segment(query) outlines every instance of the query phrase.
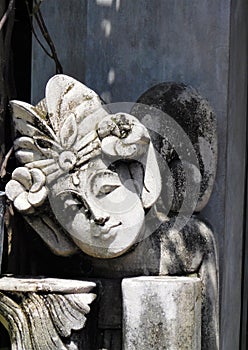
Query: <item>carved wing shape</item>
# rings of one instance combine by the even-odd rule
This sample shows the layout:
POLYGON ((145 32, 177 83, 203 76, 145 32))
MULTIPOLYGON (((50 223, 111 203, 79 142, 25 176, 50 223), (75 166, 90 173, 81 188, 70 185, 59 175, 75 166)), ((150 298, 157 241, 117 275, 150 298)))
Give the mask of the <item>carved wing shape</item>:
MULTIPOLYGON (((79 289, 84 289, 84 292, 67 293, 54 293, 53 281, 45 280, 31 280, 23 281, 5 278, 0 283, 0 289, 8 290, 8 297, 2 292, 0 292, 0 320, 9 331, 12 345, 12 350, 29 350, 67 350, 66 344, 73 331, 82 329, 85 325, 86 319, 85 315, 89 313, 90 309, 90 305, 97 295, 88 292, 94 287, 94 283, 78 281, 79 289), (39 289, 43 293, 25 292, 24 289, 39 289), (45 290, 47 287, 51 289, 51 292, 45 290), (79 285, 83 283, 85 284, 83 288, 79 285), (20 297, 16 298, 16 292, 20 297), (12 291, 13 287, 17 292, 12 291), (17 287, 19 282, 20 288, 17 287)), ((70 285, 70 281, 58 281, 59 290, 64 283, 66 292, 66 284, 70 285)), ((71 281, 73 285, 77 285, 77 281, 71 281)), ((55 290, 57 286, 55 280, 55 290)))

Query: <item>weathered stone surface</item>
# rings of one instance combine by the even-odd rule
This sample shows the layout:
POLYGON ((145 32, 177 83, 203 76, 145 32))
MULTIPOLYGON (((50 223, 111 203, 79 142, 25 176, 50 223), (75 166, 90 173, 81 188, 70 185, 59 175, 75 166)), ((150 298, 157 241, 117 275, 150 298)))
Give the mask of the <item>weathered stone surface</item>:
MULTIPOLYGON (((171 117, 182 127, 183 131, 187 134, 193 145, 198 161, 198 169, 193 163, 191 169, 187 166, 185 171, 191 171, 193 175, 196 171, 200 171, 201 177, 199 198, 195 211, 201 211, 206 205, 210 197, 212 191, 216 173, 217 151, 216 117, 207 100, 202 97, 196 90, 191 87, 184 84, 166 82, 156 85, 144 93, 136 102, 153 107, 163 111, 171 117)), ((161 142, 161 149, 158 151, 164 156, 166 161, 172 169, 177 184, 175 187, 175 198, 172 210, 176 211, 180 211, 180 204, 177 198, 181 196, 185 197, 185 188, 186 186, 185 175, 181 172, 174 173, 175 167, 173 163, 181 161, 184 166, 184 159, 181 159, 180 149, 177 144, 177 150, 170 142, 171 136, 166 135, 162 127, 161 133, 158 137, 164 138, 164 142, 161 142), (181 185, 177 186, 180 181, 181 185)), ((136 110, 135 115, 139 112, 139 106, 136 110)), ((184 143, 181 147, 185 147, 184 143)), ((149 112, 149 107, 146 111, 149 112)), ((197 182, 199 176, 197 175, 197 182)))
POLYGON ((211 125, 212 113, 203 99, 192 90, 177 98, 178 112, 185 107, 186 121, 180 126, 178 115, 166 118, 166 124, 161 127, 161 110, 156 109, 155 114, 150 113, 151 109, 147 104, 140 117, 140 104, 131 107, 137 118, 128 112, 111 111, 110 107, 104 109, 96 94, 72 78, 62 75, 57 75, 48 82, 45 99, 35 107, 18 101, 12 101, 13 111, 16 130, 22 135, 14 144, 22 166, 15 171, 14 176, 7 186, 8 198, 14 200, 14 206, 26 214, 25 218, 55 253, 66 256, 75 252, 77 247, 90 256, 93 277, 119 278, 141 275, 183 275, 196 274, 202 279, 202 350, 218 350, 218 274, 215 245, 211 230, 197 218, 192 216, 194 210, 199 210, 208 201, 215 170, 215 159, 212 154, 211 146, 215 150, 215 137, 214 121, 211 125), (154 130, 154 124, 160 125, 157 133, 163 132, 165 137, 162 149, 158 148, 159 140, 155 139, 154 144, 164 157, 157 160, 152 140, 153 132, 148 133, 148 129, 154 130), (175 180, 173 205, 168 211, 164 210, 171 183, 171 176, 175 180), (166 161, 169 165, 164 173, 163 185, 165 189, 161 194, 161 179, 159 165, 166 161), (203 192, 199 191, 208 170, 212 176, 203 192), (187 100, 191 108, 194 99, 198 99, 196 109, 191 117, 187 100), (204 164, 203 168, 197 167, 198 162, 204 164), (190 180, 185 188, 185 178, 190 180), (182 201, 185 210, 181 211, 182 201), (211 160, 207 160, 209 151, 211 160))
POLYGON ((93 282, 76 280, 65 279, 47 278, 24 278, 6 277, 2 277, 0 280, 0 291, 21 292, 40 292, 59 293, 64 294, 83 293, 87 293, 97 285, 93 282))
POLYGON ((185 225, 180 231, 176 229, 176 223, 177 217, 172 217, 161 225, 158 230, 138 244, 126 254, 114 259, 95 259, 85 256, 81 266, 86 266, 91 271, 90 276, 95 277, 120 278, 151 275, 158 276, 185 276, 196 274, 202 280, 202 318, 201 327, 202 339, 201 350, 219 350, 219 316, 218 267, 218 260, 214 238, 210 228, 201 220, 197 216, 193 216, 185 225))
POLYGON ((49 80, 46 89, 46 98, 35 107, 20 101, 11 101, 15 128, 22 136, 15 141, 15 148, 18 159, 23 166, 16 169, 6 187, 6 193, 16 209, 26 215, 26 219, 56 254, 67 255, 74 253, 77 247, 89 255, 101 258, 111 258, 121 255, 137 242, 144 225, 145 211, 155 203, 161 191, 161 177, 152 143, 147 129, 132 115, 125 113, 108 114, 102 107, 102 102, 96 93, 74 79, 64 75, 57 75, 49 80), (122 164, 112 165, 120 160, 122 164))
POLYGON ((124 279, 122 283, 123 301, 123 349, 128 350, 141 350, 146 349, 163 350, 184 350, 188 349, 195 350, 199 350, 201 346, 201 283, 200 279, 192 277, 139 277, 135 278, 124 279))
POLYGON ((95 283, 89 282, 70 280, 48 279, 18 279, 5 277, 0 280, 0 320, 9 332, 12 350, 39 350, 43 349, 52 350, 61 350, 72 349, 69 344, 73 345, 75 350, 80 348, 80 343, 76 343, 72 341, 73 337, 73 331, 78 331, 84 327, 86 320, 85 316, 90 310, 89 306, 97 296, 89 292, 95 287, 95 283))

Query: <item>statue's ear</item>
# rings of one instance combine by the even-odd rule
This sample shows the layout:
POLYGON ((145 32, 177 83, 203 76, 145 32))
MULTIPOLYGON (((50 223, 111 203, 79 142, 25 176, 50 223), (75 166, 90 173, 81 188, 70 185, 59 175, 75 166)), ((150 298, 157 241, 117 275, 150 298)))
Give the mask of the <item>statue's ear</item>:
POLYGON ((151 207, 157 200, 161 192, 162 184, 162 182, 159 168, 154 148, 152 143, 150 142, 147 155, 146 156, 146 160, 144 176, 144 185, 142 191, 141 200, 142 198, 143 207, 146 209, 151 207))
POLYGON ((132 177, 137 184, 141 190, 139 192, 143 206, 146 209, 150 208, 157 200, 160 194, 162 185, 161 180, 160 172, 154 148, 151 142, 150 142, 147 153, 142 156, 137 163, 131 163, 129 167, 132 177))

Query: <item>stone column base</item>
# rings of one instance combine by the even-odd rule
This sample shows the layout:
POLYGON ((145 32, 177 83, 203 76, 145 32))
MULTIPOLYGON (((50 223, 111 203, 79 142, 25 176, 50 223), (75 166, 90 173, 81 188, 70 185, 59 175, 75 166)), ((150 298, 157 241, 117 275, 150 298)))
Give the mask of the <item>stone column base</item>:
POLYGON ((150 349, 157 350, 201 350, 201 282, 199 278, 193 277, 138 277, 136 278, 127 278, 122 281, 123 305, 123 350, 146 350, 150 349))

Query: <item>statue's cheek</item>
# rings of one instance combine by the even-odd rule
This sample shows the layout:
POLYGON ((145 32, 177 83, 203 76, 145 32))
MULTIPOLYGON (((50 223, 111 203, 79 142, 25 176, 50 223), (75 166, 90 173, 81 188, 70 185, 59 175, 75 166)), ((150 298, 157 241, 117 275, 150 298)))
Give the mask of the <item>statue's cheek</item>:
POLYGON ((128 212, 131 213, 135 207, 140 206, 138 207, 142 207, 142 205, 139 197, 136 193, 136 192, 130 190, 123 186, 108 194, 98 198, 94 197, 92 200, 95 206, 102 208, 102 210, 114 215, 116 214, 120 214, 128 212))

